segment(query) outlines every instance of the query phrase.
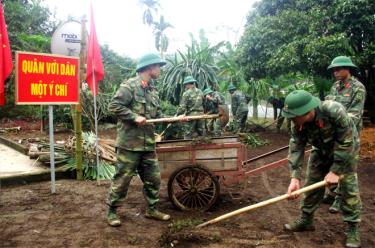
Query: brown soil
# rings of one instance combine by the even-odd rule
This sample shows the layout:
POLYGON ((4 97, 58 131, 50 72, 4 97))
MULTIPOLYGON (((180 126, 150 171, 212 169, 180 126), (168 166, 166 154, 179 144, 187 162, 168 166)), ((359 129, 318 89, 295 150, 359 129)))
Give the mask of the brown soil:
MULTIPOLYGON (((169 222, 161 222, 143 218, 145 204, 142 193, 142 184, 138 178, 133 179, 126 202, 119 211, 123 222, 122 227, 114 228, 108 226, 105 219, 106 208, 105 201, 109 185, 109 181, 102 181, 99 186, 96 182, 87 181, 63 180, 57 181, 57 194, 50 194, 50 182, 45 182, 0 189, 0 247, 161 247, 291 247, 343 247, 345 226, 339 215, 328 214, 328 205, 323 205, 316 213, 316 232, 289 233, 282 230, 282 225, 298 216, 298 201, 286 201, 259 209, 254 212, 241 215, 198 230, 193 228, 193 224, 210 219, 233 210, 285 193, 289 182, 289 169, 285 166, 262 173, 257 176, 248 178, 247 183, 222 189, 221 199, 217 205, 208 212, 182 212, 174 209, 167 196, 166 182, 163 181, 160 197, 159 208, 171 215, 173 220, 169 222), (238 198, 230 197, 240 192, 242 197, 238 198)), ((364 204, 361 231, 363 247, 375 247, 375 215, 375 188, 372 180, 375 175, 374 160, 366 156, 362 158, 358 169, 362 199, 364 204)), ((260 137, 268 139, 271 143, 265 146, 249 150, 248 156, 253 157, 288 144, 287 134, 259 133, 260 137)), ((254 164, 250 164, 250 168, 285 157, 287 152, 286 150, 254 164)), ((25 133, 12 136, 20 138, 25 133)), ((114 137, 111 132, 107 137, 114 137)))

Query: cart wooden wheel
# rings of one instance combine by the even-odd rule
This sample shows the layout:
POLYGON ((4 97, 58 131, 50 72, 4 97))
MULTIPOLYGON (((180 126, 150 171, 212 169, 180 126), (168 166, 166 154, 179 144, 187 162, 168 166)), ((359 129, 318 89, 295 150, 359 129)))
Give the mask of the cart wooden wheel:
POLYGON ((175 171, 170 177, 168 183, 168 194, 170 199, 174 206, 181 210, 198 210, 203 211, 207 210, 214 205, 218 198, 220 193, 220 185, 216 176, 215 176, 207 169, 201 166, 186 166, 175 171))

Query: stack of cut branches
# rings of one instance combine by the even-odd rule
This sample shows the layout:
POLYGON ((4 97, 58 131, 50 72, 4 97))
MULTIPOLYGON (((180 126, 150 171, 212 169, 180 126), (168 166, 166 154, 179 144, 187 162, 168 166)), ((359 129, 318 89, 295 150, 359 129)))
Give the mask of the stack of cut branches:
MULTIPOLYGON (((84 178, 88 180, 103 179, 110 179, 115 172, 115 168, 112 164, 116 161, 115 144, 112 140, 99 139, 98 142, 99 159, 98 168, 96 162, 96 136, 91 132, 85 132, 82 134, 83 142, 83 160, 84 178)), ((76 137, 70 137, 64 145, 60 144, 55 144, 55 165, 64 165, 64 167, 70 170, 76 169, 75 147, 76 137)), ((36 158, 45 163, 50 164, 50 146, 46 143, 41 143, 39 144, 30 146, 29 154, 30 158, 36 158)))

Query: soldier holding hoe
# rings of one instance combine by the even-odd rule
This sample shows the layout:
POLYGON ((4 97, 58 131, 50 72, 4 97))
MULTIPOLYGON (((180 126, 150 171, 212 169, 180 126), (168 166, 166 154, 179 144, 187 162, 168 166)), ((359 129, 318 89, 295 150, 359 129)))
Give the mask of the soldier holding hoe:
MULTIPOLYGON (((182 119, 186 116, 203 115, 204 111, 203 106, 203 94, 201 90, 195 86, 196 80, 192 76, 188 76, 184 78, 183 84, 186 89, 182 96, 180 106, 177 111, 177 113, 182 119)), ((203 136, 205 133, 204 120, 194 120, 185 124, 185 128, 184 139, 190 139, 194 137, 194 135, 203 136)))
POLYGON ((241 91, 237 90, 236 86, 232 84, 228 85, 228 90, 231 95, 231 105, 232 113, 234 120, 234 132, 244 132, 245 130, 246 123, 248 114, 248 101, 245 96, 241 91))
POLYGON ((151 80, 157 79, 160 74, 160 67, 166 64, 157 54, 147 54, 140 58, 136 70, 139 75, 122 83, 113 98, 108 109, 118 117, 117 130, 116 148, 117 152, 117 161, 116 172, 112 179, 107 202, 108 206, 107 221, 110 226, 117 226, 121 225, 121 221, 117 213, 117 209, 125 199, 132 177, 138 173, 143 183, 143 191, 147 204, 147 208, 145 213, 145 217, 165 221, 170 219, 169 215, 161 212, 156 209, 156 205, 159 200, 160 180, 160 171, 156 155, 155 148, 154 125, 146 123, 146 120, 161 117, 161 110, 159 104, 159 99, 155 93, 155 89, 150 84, 151 80))
MULTIPOLYGON (((341 207, 344 222, 348 224, 346 240, 346 247, 360 247, 359 223, 361 220, 361 201, 359 193, 357 173, 357 166, 359 146, 357 129, 355 128, 355 124, 341 104, 334 101, 327 100, 322 102, 318 98, 303 90, 295 90, 286 97, 285 106, 282 113, 284 117, 292 120, 291 137, 289 145, 289 166, 291 170, 291 181, 288 190, 288 195, 301 188, 301 170, 304 159, 304 152, 307 142, 313 146, 308 162, 305 182, 305 186, 311 185, 324 179, 328 185, 340 183, 339 191, 342 200, 341 207)), ((296 232, 316 230, 313 223, 314 212, 316 211, 324 196, 324 188, 320 188, 306 193, 301 202, 301 217, 292 224, 287 224, 284 226, 286 230, 296 232)))

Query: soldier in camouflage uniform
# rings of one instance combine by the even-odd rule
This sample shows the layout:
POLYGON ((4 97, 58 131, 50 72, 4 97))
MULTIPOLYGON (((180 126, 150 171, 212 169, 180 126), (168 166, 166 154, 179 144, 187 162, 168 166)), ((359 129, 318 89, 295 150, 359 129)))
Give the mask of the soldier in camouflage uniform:
POLYGON ((109 110, 116 115, 118 119, 117 128, 116 151, 117 149, 117 163, 116 172, 112 179, 107 203, 109 207, 107 217, 108 224, 112 226, 118 226, 122 224, 117 214, 117 209, 125 199, 132 177, 138 173, 144 184, 143 191, 147 204, 146 217, 161 220, 169 220, 170 216, 159 211, 155 208, 156 204, 159 200, 160 180, 160 171, 155 150, 154 125, 146 123, 146 120, 161 117, 161 111, 157 94, 155 88, 151 87, 150 83, 152 79, 157 79, 160 74, 160 67, 166 64, 157 54, 147 54, 140 59, 137 68, 138 76, 130 79, 121 84, 109 105, 109 110))
MULTIPOLYGON (((189 116, 202 115, 204 114, 203 103, 203 95, 202 91, 195 86, 196 80, 192 76, 188 76, 184 78, 183 84, 185 87, 186 91, 183 93, 181 101, 180 106, 177 111, 177 115, 189 116)), ((204 120, 192 120, 185 124, 185 128, 184 139, 191 139, 194 135, 203 136, 205 133, 204 120)))
MULTIPOLYGON (((333 100, 338 102, 342 104, 346 109, 349 115, 353 120, 356 126, 359 135, 358 136, 360 139, 360 134, 362 127, 362 118, 366 95, 366 90, 363 84, 356 79, 357 78, 352 77, 354 70, 358 69, 352 62, 349 57, 342 56, 338 56, 333 60, 328 68, 328 70, 332 71, 337 81, 333 85, 330 91, 329 95, 326 96, 325 100, 333 100)), ((336 195, 335 200, 329 210, 331 213, 335 213, 339 212, 340 208, 341 199, 339 195, 336 195)), ((325 198, 325 202, 331 202, 332 196, 328 193, 325 198)))
MULTIPOLYGON (((204 90, 203 94, 205 98, 204 103, 205 114, 219 114, 219 106, 221 105, 225 105, 225 99, 223 95, 219 92, 213 90, 209 88, 208 88, 204 90)), ((222 135, 221 134, 221 122, 220 118, 215 118, 217 119, 211 119, 207 120, 206 124, 207 128, 207 131, 213 133, 213 135, 217 137, 222 135)))
POLYGON ((234 120, 234 132, 244 132, 246 124, 248 113, 248 101, 243 93, 235 88, 237 87, 232 84, 231 83, 228 87, 228 91, 230 92, 231 96, 231 105, 232 113, 234 120))
MULTIPOLYGON (((292 119, 293 123, 291 130, 292 134, 289 145, 289 165, 291 169, 291 181, 288 190, 288 194, 300 189, 301 171, 304 160, 304 152, 307 142, 313 146, 308 162, 305 186, 311 185, 324 179, 329 186, 338 182, 340 185, 339 189, 342 197, 342 203, 341 207, 343 215, 343 220, 348 223, 348 229, 346 243, 346 247, 360 247, 360 240, 358 224, 360 222, 361 208, 361 202, 359 193, 357 173, 356 174, 357 167, 359 146, 358 141, 358 134, 353 121, 349 116, 343 106, 339 103, 329 100, 322 102, 318 98, 303 90, 296 90, 289 94, 285 101, 285 106, 282 113, 285 118, 292 119)), ((324 196, 324 188, 320 188, 306 193, 301 203, 302 216, 292 224, 286 224, 284 229, 297 232, 302 231, 314 230, 313 220, 313 216, 324 196)))

